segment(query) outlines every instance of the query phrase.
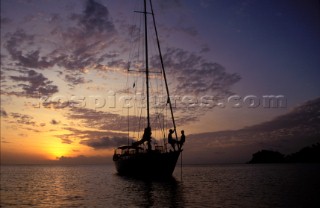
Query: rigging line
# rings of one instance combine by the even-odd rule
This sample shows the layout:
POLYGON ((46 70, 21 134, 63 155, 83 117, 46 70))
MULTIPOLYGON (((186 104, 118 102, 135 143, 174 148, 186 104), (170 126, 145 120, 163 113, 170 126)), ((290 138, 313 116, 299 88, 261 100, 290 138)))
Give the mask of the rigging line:
MULTIPOLYGON (((138 15, 139 17, 139 23, 138 36, 136 41, 137 47, 138 49, 136 54, 135 55, 136 60, 135 65, 135 71, 141 71, 141 67, 142 67, 141 63, 143 63, 143 56, 141 56, 139 55, 143 53, 143 47, 142 28, 143 20, 142 15, 138 15)), ((141 104, 142 106, 142 103, 138 103, 138 101, 136 98, 139 89, 138 84, 139 86, 139 81, 138 76, 135 76, 134 80, 136 87, 135 85, 134 98, 135 98, 134 103, 134 116, 135 114, 136 118, 140 118, 139 119, 137 123, 139 124, 134 126, 136 126, 135 131, 136 136, 137 134, 137 138, 139 141, 140 137, 141 127, 142 113, 142 109, 141 107, 139 112, 138 108, 141 104)), ((144 82, 142 78, 142 92, 144 92, 144 82)), ((142 10, 142 8, 139 9, 142 10)), ((143 96, 143 94, 140 95, 143 96)))
POLYGON ((140 61, 140 53, 141 49, 140 46, 141 48, 143 44, 141 43, 142 41, 141 34, 142 36, 141 32, 142 34, 141 30, 142 26, 142 17, 143 16, 139 15, 140 20, 139 23, 139 28, 138 39, 137 43, 138 47, 137 58, 138 67, 140 62, 141 63, 142 61, 142 60, 140 61))
POLYGON ((155 130, 159 131, 160 130, 161 130, 160 114, 157 114, 156 112, 155 116, 152 121, 152 125, 153 123, 155 127, 155 130))
POLYGON ((130 134, 129 136, 130 132, 130 120, 129 107, 128 108, 128 139, 127 144, 129 147, 129 142, 130 134))
POLYGON ((149 74, 148 51, 148 38, 147 21, 147 9, 146 0, 144 0, 144 14, 145 32, 145 59, 146 77, 146 83, 147 101, 147 127, 150 128, 150 121, 149 104, 149 74))
POLYGON ((165 82, 168 99, 168 102, 170 107, 171 115, 174 128, 175 136, 176 136, 176 140, 178 140, 178 138, 177 134, 175 121, 173 113, 173 110, 171 102, 170 97, 168 86, 166 75, 164 68, 164 65, 161 51, 159 39, 156 24, 155 17, 153 9, 152 2, 153 1, 149 0, 150 4, 151 11, 153 19, 154 27, 157 40, 158 49, 161 63, 161 67, 162 69, 163 75, 165 82))
MULTIPOLYGON (((134 101, 134 108, 133 106, 134 110, 134 114, 135 118, 138 118, 138 114, 139 115, 137 111, 137 104, 135 99, 134 101)), ((135 136, 136 134, 138 139, 139 137, 139 130, 140 126, 139 126, 140 124, 140 118, 138 123, 139 125, 135 125, 135 136)), ((134 91, 134 95, 138 94, 137 93, 137 91, 138 87, 136 86, 134 91)), ((135 81, 138 82, 138 80, 135 81)))
MULTIPOLYGON (((134 36, 136 33, 135 33, 136 29, 134 26, 131 27, 130 40, 131 44, 132 42, 130 49, 128 60, 128 70, 130 69, 131 65, 131 60, 133 59, 134 55, 134 48, 135 48, 137 43, 135 44, 136 40, 135 42, 135 38, 134 36)), ((131 21, 132 19, 132 25, 135 25, 134 23, 137 22, 137 16, 134 12, 132 15, 131 21)), ((138 6, 138 3, 136 2, 135 8, 139 7, 138 6)), ((137 33, 137 34, 141 34, 139 33, 137 33)), ((139 16, 141 19, 140 15, 139 16)))
MULTIPOLYGON (((129 111, 129 107, 128 105, 128 110, 127 114, 128 112, 127 119, 128 124, 127 128, 128 126, 128 130, 127 135, 128 133, 127 137, 128 136, 127 140, 127 144, 129 147, 129 142, 130 134, 129 136, 130 132, 130 118, 129 111)), ((126 84, 127 92, 128 96, 130 92, 129 89, 128 84, 129 80, 128 82, 129 76, 129 71, 127 71, 127 79, 126 84)))
POLYGON ((180 154, 180 161, 181 159, 180 164, 181 167, 180 168, 180 172, 181 176, 180 174, 181 180, 182 182, 182 150, 180 154))
MULTIPOLYGON (((166 114, 165 117, 165 122, 164 120, 165 124, 164 122, 165 127, 163 128, 165 128, 164 131, 164 145, 166 141, 165 141, 167 129, 167 116, 168 118, 167 113, 167 107, 165 107, 166 114)), ((167 145, 165 145, 166 151, 167 153, 167 145)))
MULTIPOLYGON (((141 105, 137 107, 140 107, 140 114, 139 123, 138 134, 138 138, 140 138, 141 124, 143 109, 142 111, 143 107, 143 103, 144 104, 142 99, 144 95, 145 89, 145 80, 142 79, 142 90, 140 103, 137 104, 141 105)), ((136 93, 135 95, 137 95, 136 93)))
POLYGON ((135 69, 138 67, 139 67, 139 63, 143 62, 139 60, 140 56, 140 51, 141 45, 144 45, 141 42, 141 32, 142 18, 140 14, 139 17, 139 22, 136 14, 135 16, 134 14, 134 18, 132 18, 134 23, 138 22, 140 23, 138 24, 132 24, 130 40, 131 40, 132 45, 130 49, 130 58, 128 64, 128 70, 131 71, 139 71, 135 69), (136 27, 132 25, 139 25, 139 27, 136 27), (131 69, 132 68, 134 69, 131 69))

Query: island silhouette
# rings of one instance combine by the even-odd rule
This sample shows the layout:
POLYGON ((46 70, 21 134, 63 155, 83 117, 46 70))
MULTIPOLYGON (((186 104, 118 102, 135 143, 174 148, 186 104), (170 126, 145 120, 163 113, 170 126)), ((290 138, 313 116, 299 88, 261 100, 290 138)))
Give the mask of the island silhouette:
POLYGON ((287 155, 285 155, 277 151, 269 150, 262 150, 257 152, 252 155, 252 159, 248 162, 246 162, 250 164, 265 163, 320 163, 320 143, 317 143, 310 146, 305 147, 300 150, 297 152, 287 155))

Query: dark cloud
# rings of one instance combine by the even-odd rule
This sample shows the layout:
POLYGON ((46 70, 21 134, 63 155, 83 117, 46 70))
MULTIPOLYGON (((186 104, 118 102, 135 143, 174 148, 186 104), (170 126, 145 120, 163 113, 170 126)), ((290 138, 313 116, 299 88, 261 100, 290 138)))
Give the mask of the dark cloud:
POLYGON ((198 30, 197 32, 196 28, 188 26, 189 27, 185 27, 181 26, 176 28, 175 29, 175 30, 183 32, 187 34, 188 35, 193 36, 197 36, 198 34, 198 30))
MULTIPOLYGON (((121 131, 127 131, 128 127, 128 119, 126 116, 122 116, 118 114, 114 113, 99 111, 87 108, 71 108, 69 113, 68 113, 67 117, 72 120, 79 120, 85 126, 98 129, 100 130, 121 131)), ((132 122, 134 126, 131 127, 133 128, 137 128, 139 121, 139 117, 135 117, 133 116, 129 118, 132 122)))
POLYGON ((10 19, 5 17, 1 17, 1 21, 0 19, 1 23, 1 26, 3 26, 11 23, 13 21, 10 19))
POLYGON ((176 9, 181 7, 182 5, 182 4, 181 0, 173 0, 169 1, 157 1, 159 7, 162 11, 170 9, 176 9))
MULTIPOLYGON (((0 73, 0 77, 1 83, 4 82, 6 77, 5 78, 4 71, 1 70, 0 73)), ((1 59, 2 61, 2 56, 1 59)))
POLYGON ((41 56, 40 55, 40 50, 31 50, 25 51, 24 46, 32 46, 37 45, 35 42, 35 37, 36 36, 27 34, 24 30, 20 29, 17 30, 17 31, 11 34, 11 33, 5 34, 8 39, 5 44, 5 47, 9 53, 13 61, 15 61, 18 66, 41 69, 50 67, 54 65, 54 62, 50 61, 47 57, 41 56))
POLYGON ((56 85, 52 85, 52 81, 49 80, 40 73, 37 72, 33 70, 28 70, 24 72, 25 76, 10 76, 11 79, 17 82, 24 82, 21 84, 19 84, 15 87, 23 89, 19 92, 12 92, 7 94, 13 94, 17 96, 21 96, 38 98, 40 95, 43 96, 49 96, 57 92, 58 92, 58 88, 56 85))
POLYGON ((272 120, 273 121, 266 122, 261 124, 246 128, 245 130, 248 131, 266 131, 286 129, 295 128, 298 126, 307 128, 305 129, 307 130, 308 128, 313 129, 320 124, 320 98, 317 99, 309 101, 298 107, 294 109, 289 113, 278 117, 272 120))
MULTIPOLYGON (((80 125, 76 128, 66 128, 64 129, 73 132, 67 135, 59 136, 57 137, 61 138, 66 139, 71 139, 76 138, 81 140, 81 144, 87 145, 96 149, 101 148, 108 148, 114 147, 119 145, 123 145, 127 144, 128 132, 128 117, 113 113, 93 110, 84 108, 71 108, 69 113, 67 115, 68 119, 75 121, 80 125), (82 126, 87 128, 91 128, 93 130, 82 130, 82 126)), ((129 128, 131 132, 141 132, 146 126, 146 119, 143 117, 129 116, 130 125, 129 128)), ((163 124, 160 124, 165 118, 160 114, 156 115, 151 115, 151 124, 154 130, 163 128, 163 124)), ((183 123, 193 121, 191 117, 186 119, 177 119, 177 123, 183 123)), ((140 138, 130 138, 129 144, 134 140, 138 139, 140 138)), ((167 125, 170 125, 169 121, 167 125)))
POLYGON ((187 142, 188 154, 187 158, 192 159, 191 155, 202 155, 204 160, 214 162, 214 160, 209 158, 215 156, 211 153, 217 150, 223 151, 227 158, 233 158, 237 163, 242 161, 236 161, 237 156, 241 155, 246 157, 242 162, 248 161, 253 153, 261 149, 268 149, 275 150, 286 153, 286 154, 297 151, 304 146, 319 142, 320 134, 320 98, 308 102, 296 108, 289 113, 276 118, 271 121, 238 130, 202 133, 187 136, 187 142))
POLYGON ((59 23, 62 19, 60 15, 55 13, 56 14, 51 14, 49 20, 50 23, 52 24, 59 23))
POLYGON ((54 119, 53 119, 49 122, 53 125, 56 125, 60 124, 60 121, 58 121, 54 119))
POLYGON ((15 119, 15 122, 19 124, 29 125, 34 126, 36 125, 36 122, 32 120, 35 119, 31 116, 25 114, 15 113, 10 113, 10 116, 15 119))
MULTIPOLYGON (((176 113, 177 123, 181 125, 198 121, 200 117, 204 115, 214 107, 215 107, 218 102, 233 94, 232 89, 233 85, 237 83, 241 79, 239 75, 235 73, 228 73, 224 67, 219 64, 208 61, 200 55, 178 48, 168 48, 163 55, 164 64, 166 69, 167 76, 169 80, 170 94, 177 97, 176 101, 170 100, 174 103, 178 103, 174 109, 176 113)), ((160 68, 158 57, 153 57, 151 63, 153 68, 160 68)))
POLYGON ((29 128, 22 128, 28 131, 32 131, 36 133, 42 132, 40 130, 33 128, 31 128, 27 127, 29 128))
POLYGON ((77 75, 68 74, 65 75, 65 80, 73 86, 75 85, 82 84, 86 83, 86 81, 83 76, 82 78, 81 75, 75 74, 77 75))
MULTIPOLYGON (((207 61, 201 56, 189 52, 182 49, 174 48, 168 48, 163 56, 164 62, 168 72, 168 74, 175 78, 175 91, 174 93, 182 95, 204 95, 209 94, 218 97, 224 97, 232 94, 231 87, 240 80, 240 75, 233 73, 228 73, 224 67, 217 63, 214 63, 207 61)), ((159 62, 154 59, 153 58, 152 62, 154 66, 159 66, 159 62)))
POLYGON ((5 110, 1 109, 0 112, 0 116, 3 118, 7 118, 8 116, 7 112, 5 110))
MULTIPOLYGON (((99 131, 120 131, 121 133, 116 135, 114 134, 108 136, 115 137, 121 137, 127 134, 128 128, 128 122, 130 123, 129 127, 130 131, 139 132, 143 131, 143 130, 147 125, 145 116, 136 116, 132 115, 128 116, 123 116, 119 114, 115 113, 107 112, 100 111, 87 108, 75 108, 71 108, 67 115, 68 119, 73 120, 77 120, 83 126, 96 129, 99 131)), ((171 121, 165 121, 167 117, 160 113, 155 114, 151 113, 150 118, 151 125, 155 131, 155 129, 163 129, 163 122, 167 122, 167 125, 171 125, 171 121)), ((183 116, 179 118, 178 117, 177 121, 182 124, 189 122, 194 121, 195 117, 191 116, 187 117, 183 116)))
POLYGON ((107 164, 111 164, 112 160, 110 156, 109 157, 93 156, 90 157, 82 155, 78 155, 80 156, 73 157, 69 157, 63 156, 58 158, 57 157, 58 161, 52 161, 52 164, 73 164, 71 165, 80 164, 82 165, 87 164, 99 164, 103 165, 107 164))
POLYGON ((203 45, 200 51, 200 53, 206 53, 210 51, 210 49, 208 45, 203 45))
POLYGON ((79 24, 84 27, 87 32, 93 33, 100 32, 98 33, 109 32, 113 32, 115 31, 115 27, 112 21, 111 20, 108 9, 103 5, 93 0, 87 0, 86 7, 84 11, 84 13, 79 19, 79 24))
MULTIPOLYGON (((56 137, 60 138, 62 143, 70 144, 73 143, 75 138, 80 139, 80 144, 82 144, 91 147, 95 149, 108 149, 113 148, 120 145, 124 145, 127 144, 128 140, 127 133, 122 133, 114 132, 106 130, 105 131, 97 129, 98 130, 83 130, 69 127, 64 129, 73 133, 62 135, 56 135, 56 137)), ((129 138, 130 145, 133 140, 130 138, 130 140, 129 138)))
MULTIPOLYGON (((115 147, 128 144, 128 138, 126 137, 101 137, 103 138, 95 139, 84 140, 79 143, 84 144, 91 147, 95 149, 104 149, 115 148, 115 147)), ((129 139, 129 144, 131 144, 133 140, 131 139, 129 139)))
POLYGON ((187 111, 183 111, 181 116, 175 116, 175 121, 177 126, 193 123, 199 121, 200 117, 200 116, 204 115, 206 111, 204 110, 200 111, 202 112, 194 111, 193 112, 187 111))
MULTIPOLYGON (((116 30, 107 8, 103 5, 92 0, 88 0, 85 8, 82 14, 71 14, 71 20, 76 21, 77 25, 67 28, 65 28, 61 25, 51 31, 53 36, 62 37, 62 44, 51 53, 49 57, 54 57, 55 64, 68 70, 82 72, 86 71, 89 67, 93 68, 107 58, 110 58, 110 54, 107 49, 114 41, 116 30)), ((72 84, 82 80, 74 80, 69 78, 67 81, 71 81, 72 84)))
POLYGON ((58 96, 51 96, 53 97, 44 96, 40 97, 39 102, 38 104, 33 104, 33 106, 38 108, 41 107, 47 108, 50 109, 62 109, 75 108, 79 108, 79 107, 84 105, 81 100, 68 100, 66 97, 62 96, 60 98, 59 94, 58 96))
POLYGON ((62 143, 67 144, 71 144, 74 142, 72 140, 65 138, 61 138, 62 143))
POLYGON ((128 134, 126 133, 121 133, 105 130, 101 130, 97 129, 93 130, 83 130, 76 128, 70 127, 66 127, 68 128, 63 128, 73 133, 69 134, 62 138, 78 138, 83 140, 94 139, 98 139, 104 137, 124 137, 128 134))
MULTIPOLYGON (((77 14, 72 14, 70 19, 65 19, 57 14, 51 14, 47 20, 52 26, 50 33, 46 34, 35 35, 26 33, 24 29, 18 29, 14 32, 5 34, 4 45, 7 50, 12 62, 8 61, 11 65, 13 65, 35 69, 46 69, 54 66, 58 66, 66 69, 65 73, 71 72, 65 76, 65 81, 69 82, 72 86, 86 82, 81 76, 74 76, 74 72, 84 72, 90 69, 96 69, 94 68, 106 59, 111 59, 120 54, 114 52, 111 54, 107 49, 114 41, 116 30, 107 7, 93 0, 87 0, 83 13, 77 14), (70 23, 66 25, 66 21, 70 23), (74 20, 76 24, 72 23, 74 20), (50 37, 50 43, 48 40, 50 37), (50 47, 47 47, 49 43, 50 47)), ((109 65, 117 64, 112 61, 109 65)))
POLYGON ((55 135, 55 137, 60 138, 61 142, 61 143, 66 144, 71 144, 75 141, 73 141, 74 135, 72 134, 66 134, 62 135, 55 135))

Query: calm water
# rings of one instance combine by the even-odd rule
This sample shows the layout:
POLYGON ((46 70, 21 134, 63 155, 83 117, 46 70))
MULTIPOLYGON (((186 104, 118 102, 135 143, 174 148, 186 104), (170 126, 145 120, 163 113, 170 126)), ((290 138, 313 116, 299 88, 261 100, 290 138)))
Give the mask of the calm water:
POLYGON ((183 171, 183 180, 180 179, 180 167, 176 168, 173 180, 160 182, 156 181, 144 181, 118 176, 113 166, 1 166, 1 207, 132 207, 261 207, 320 207, 320 165, 287 165, 223 165, 201 166, 184 166, 183 171))

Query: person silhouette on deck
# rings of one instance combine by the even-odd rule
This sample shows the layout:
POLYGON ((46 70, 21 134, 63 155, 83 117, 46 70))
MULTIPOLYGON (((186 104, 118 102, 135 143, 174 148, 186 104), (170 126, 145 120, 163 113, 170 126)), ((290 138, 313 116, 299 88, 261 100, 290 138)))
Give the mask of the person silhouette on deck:
POLYGON ((178 146, 181 151, 181 149, 182 147, 185 142, 185 137, 184 130, 182 130, 181 133, 180 141, 178 142, 178 146))
POLYGON ((172 135, 174 132, 175 131, 171 129, 169 130, 168 139, 168 143, 171 144, 171 145, 174 150, 175 151, 176 151, 175 148, 175 144, 178 142, 174 139, 173 139, 172 135))
POLYGON ((147 142, 148 147, 148 151, 150 151, 152 147, 151 146, 151 136, 152 134, 151 129, 152 128, 148 127, 144 129, 144 133, 142 139, 138 141, 133 143, 132 145, 136 147, 144 143, 145 142, 147 142))
POLYGON ((149 127, 145 128, 143 138, 142 140, 145 141, 147 141, 148 151, 150 151, 152 147, 151 146, 151 136, 152 134, 151 129, 152 128, 149 127))

